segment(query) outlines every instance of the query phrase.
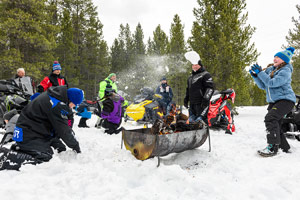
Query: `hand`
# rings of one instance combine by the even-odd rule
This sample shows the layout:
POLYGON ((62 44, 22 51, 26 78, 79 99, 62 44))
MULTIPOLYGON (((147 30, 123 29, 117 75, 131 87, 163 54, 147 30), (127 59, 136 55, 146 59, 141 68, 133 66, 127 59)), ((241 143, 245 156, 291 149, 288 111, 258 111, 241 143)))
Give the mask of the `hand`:
POLYGON ((77 153, 81 153, 81 151, 79 145, 78 145, 74 147, 73 150, 74 151, 77 153))
POLYGON ((255 65, 251 66, 252 71, 256 73, 254 74, 259 74, 262 70, 261 66, 257 65, 259 64, 253 64, 255 65))
POLYGON ((256 75, 250 68, 249 72, 251 76, 256 78, 257 77, 257 73, 256 75))

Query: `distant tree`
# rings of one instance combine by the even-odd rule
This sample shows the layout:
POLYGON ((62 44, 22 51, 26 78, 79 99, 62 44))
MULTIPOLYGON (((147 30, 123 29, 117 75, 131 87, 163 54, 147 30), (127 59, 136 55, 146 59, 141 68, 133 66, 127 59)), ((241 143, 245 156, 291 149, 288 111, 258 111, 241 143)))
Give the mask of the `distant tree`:
POLYGON ((171 24, 170 33, 169 56, 169 62, 170 70, 168 74, 169 84, 171 85, 174 94, 173 101, 180 105, 183 105, 183 101, 185 94, 187 78, 188 78, 190 70, 190 66, 186 63, 182 60, 184 60, 184 56, 183 56, 186 51, 186 49, 184 37, 184 27, 182 23, 178 14, 176 14, 173 19, 173 21, 171 24))
POLYGON ((107 45, 103 38, 102 24, 98 18, 98 14, 91 0, 67 0, 63 1, 60 1, 60 12, 59 23, 61 27, 61 32, 58 36, 58 47, 56 50, 56 56, 59 60, 65 73, 65 75, 71 87, 77 87, 84 89, 86 97, 91 98, 96 96, 98 91, 98 83, 106 76, 110 69, 108 49, 107 45))
MULTIPOLYGON (((292 77, 292 87, 296 94, 300 95, 300 78, 299 80, 300 74, 300 14, 297 19, 293 17, 292 20, 295 26, 292 30, 290 29, 287 37, 286 38, 288 42, 289 46, 291 46, 295 48, 296 50, 294 53, 293 59, 292 60, 292 64, 294 69, 292 77)), ((300 5, 296 5, 299 15, 300 13, 300 5)))
POLYGON ((143 41, 144 37, 143 31, 142 27, 140 23, 138 23, 134 36, 134 44, 135 54, 142 55, 146 54, 145 53, 145 45, 143 41))
POLYGON ((158 25, 153 33, 153 39, 152 41, 148 41, 148 51, 147 51, 149 55, 166 55, 168 52, 169 47, 169 43, 168 38, 165 32, 162 30, 160 25, 158 25))
POLYGON ((51 20, 52 12, 49 5, 46 0, 35 1, 27 0, 20 0, 16 1, 6 0, 2 0, 0 3, 0 57, 2 65, 0 74, 0 78, 11 78, 12 75, 16 73, 16 69, 20 67, 24 67, 28 75, 30 75, 38 79, 43 76, 42 70, 49 67, 49 63, 53 61, 53 49, 56 47, 55 36, 59 28, 51 24, 51 20))
POLYGON ((258 54, 254 44, 250 44, 251 37, 255 30, 250 25, 246 25, 248 15, 245 11, 246 4, 244 0, 226 0, 222 1, 208 0, 198 0, 199 8, 194 8, 194 13, 196 20, 193 25, 192 32, 192 36, 188 42, 193 50, 197 51, 208 71, 211 73, 216 85, 216 89, 220 90, 230 88, 234 88, 237 94, 236 101, 236 105, 250 105, 251 101, 250 91, 251 87, 249 87, 248 74, 245 70, 245 67, 253 63, 257 59, 258 54))

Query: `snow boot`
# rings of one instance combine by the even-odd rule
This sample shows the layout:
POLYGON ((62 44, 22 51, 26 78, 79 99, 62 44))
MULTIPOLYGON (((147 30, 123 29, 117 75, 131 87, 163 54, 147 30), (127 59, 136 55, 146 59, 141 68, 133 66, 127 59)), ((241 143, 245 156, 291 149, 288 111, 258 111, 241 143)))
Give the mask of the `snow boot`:
POLYGON ((277 154, 279 146, 278 144, 269 144, 267 147, 261 150, 258 150, 258 154, 264 157, 268 157, 275 156, 277 154))
POLYGON ((78 127, 81 128, 89 128, 89 126, 87 126, 86 122, 88 119, 89 118, 84 118, 82 117, 79 122, 78 127))
POLYGON ((0 171, 3 170, 7 169, 8 170, 19 170, 22 165, 27 164, 38 164, 42 162, 32 157, 31 155, 15 151, 2 147, 0 149, 0 171))
POLYGON ((102 128, 102 124, 104 120, 105 119, 99 118, 98 119, 95 125, 95 128, 99 128, 98 129, 102 128))

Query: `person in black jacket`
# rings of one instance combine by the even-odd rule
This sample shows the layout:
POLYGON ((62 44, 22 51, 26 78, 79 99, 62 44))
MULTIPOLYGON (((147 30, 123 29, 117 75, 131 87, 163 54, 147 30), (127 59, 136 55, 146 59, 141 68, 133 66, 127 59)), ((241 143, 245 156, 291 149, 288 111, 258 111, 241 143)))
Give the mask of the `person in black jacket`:
POLYGON ((198 62, 192 61, 192 75, 188 78, 186 91, 186 95, 184 99, 184 106, 189 109, 189 122, 191 123, 203 121, 208 124, 207 118, 207 114, 209 110, 210 100, 213 94, 214 90, 214 84, 212 78, 210 74, 204 67, 199 56, 199 58, 198 62), (190 105, 189 107, 189 103, 190 101, 190 105))
POLYGON ((0 169, 13 169, 18 170, 22 164, 31 163, 35 163, 33 164, 49 161, 52 157, 53 151, 51 147, 61 139, 68 147, 79 153, 81 152, 79 144, 74 136, 72 128, 68 124, 69 115, 73 115, 71 108, 81 103, 83 99, 83 91, 77 88, 71 88, 69 89, 65 86, 58 86, 56 87, 52 87, 37 97, 22 110, 17 122, 14 132, 13 139, 17 143, 12 146, 10 151, 4 148, 0 148, 0 169), (1 151, 3 154, 1 157, 1 151))

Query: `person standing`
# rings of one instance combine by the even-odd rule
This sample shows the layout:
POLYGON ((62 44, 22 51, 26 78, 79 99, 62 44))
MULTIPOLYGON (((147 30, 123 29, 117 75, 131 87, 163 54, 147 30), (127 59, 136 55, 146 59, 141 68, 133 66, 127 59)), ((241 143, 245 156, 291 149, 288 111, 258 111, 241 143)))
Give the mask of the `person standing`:
POLYGON ((252 65, 249 71, 255 82, 259 88, 266 91, 266 98, 269 105, 267 109, 269 111, 266 115, 264 120, 267 132, 267 147, 261 150, 258 150, 258 154, 262 156, 267 157, 273 156, 277 154, 279 147, 285 152, 289 152, 290 146, 287 141, 285 136, 281 130, 281 122, 283 117, 291 111, 294 106, 296 101, 296 97, 294 92, 291 86, 293 67, 290 63, 292 57, 295 49, 293 47, 289 47, 283 51, 279 52, 274 55, 273 64, 271 64, 264 70, 257 64, 252 65))
MULTIPOLYGON (((203 120, 206 124, 208 123, 207 114, 209 110, 210 100, 213 94, 214 90, 214 85, 213 80, 210 74, 204 67, 202 63, 198 54, 193 51, 199 57, 197 59, 191 60, 192 66, 192 75, 188 78, 187 82, 186 95, 184 99, 184 106, 189 109, 189 123, 197 123, 203 120)), ((188 52, 184 55, 188 60, 188 52)))
POLYGON ((12 169, 17 170, 25 163, 31 163, 36 164, 49 161, 52 157, 53 153, 52 147, 54 143, 60 142, 60 138, 66 145, 77 153, 81 152, 79 144, 74 135, 72 129, 68 124, 68 117, 73 111, 70 109, 81 103, 83 99, 83 91, 77 88, 71 88, 69 89, 65 86, 58 86, 56 87, 51 87, 45 92, 36 97, 35 99, 22 110, 17 122, 14 130, 13 139, 17 143, 12 146, 10 151, 4 148, 0 148, 1 157, 0 158, 0 163, 2 163, 0 170, 5 169, 12 169))
POLYGON ((19 68, 18 70, 17 68, 17 73, 14 79, 14 81, 19 87, 21 89, 27 94, 31 96, 32 95, 35 93, 35 86, 33 81, 31 77, 24 75, 26 74, 24 68, 19 68))
POLYGON ((162 99, 159 102, 159 103, 163 110, 164 115, 167 114, 167 110, 168 106, 172 101, 173 95, 172 88, 168 85, 166 77, 163 77, 161 80, 160 84, 157 88, 156 90, 156 94, 158 94, 162 95, 162 99))
POLYGON ((117 93, 118 89, 117 91, 116 78, 117 80, 116 75, 115 73, 111 73, 107 78, 99 83, 99 96, 101 100, 105 95, 105 92, 106 88, 111 88, 117 93))
POLYGON ((59 61, 54 61, 53 65, 52 66, 52 71, 50 75, 45 77, 41 82, 39 86, 38 87, 38 92, 40 92, 40 93, 48 90, 50 87, 55 86, 59 86, 66 85, 68 88, 68 84, 66 78, 61 75, 61 69, 62 71, 61 65, 57 62, 59 61))

